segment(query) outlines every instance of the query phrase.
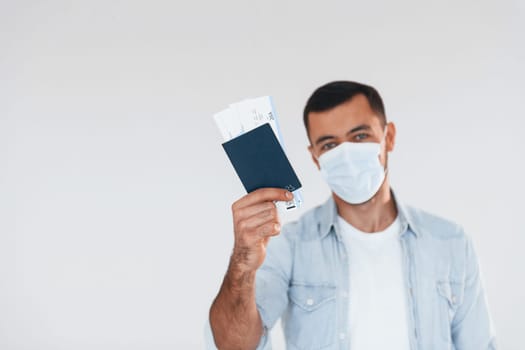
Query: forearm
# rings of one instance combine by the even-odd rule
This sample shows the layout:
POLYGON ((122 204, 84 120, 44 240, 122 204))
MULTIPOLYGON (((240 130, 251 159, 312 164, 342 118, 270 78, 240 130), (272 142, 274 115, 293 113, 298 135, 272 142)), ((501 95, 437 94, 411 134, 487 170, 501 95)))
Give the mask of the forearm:
POLYGON ((243 271, 237 267, 234 263, 230 263, 230 266, 224 280, 219 293, 212 305, 210 311, 210 323, 216 345, 220 350, 241 349, 255 349, 257 346, 263 333, 263 328, 261 319, 256 306, 255 297, 255 271, 243 271))
POLYGON ((257 269, 263 264, 266 254, 266 248, 270 237, 280 234, 280 226, 278 214, 274 201, 290 200, 294 197, 291 192, 278 188, 261 188, 248 194, 232 204, 232 210, 234 226, 235 243, 228 270, 218 295, 211 306, 209 320, 216 346, 221 350, 256 349, 264 332, 262 321, 257 308, 255 298, 255 278, 257 269))

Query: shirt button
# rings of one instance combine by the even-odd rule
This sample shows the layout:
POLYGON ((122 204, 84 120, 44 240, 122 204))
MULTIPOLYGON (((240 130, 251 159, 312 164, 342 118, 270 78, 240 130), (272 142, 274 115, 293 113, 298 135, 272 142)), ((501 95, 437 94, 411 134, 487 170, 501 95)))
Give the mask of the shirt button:
POLYGON ((345 338, 345 333, 340 333, 339 336, 340 340, 344 340, 345 338))
POLYGON ((454 305, 456 302, 456 295, 452 295, 451 300, 454 305))
POLYGON ((306 300, 306 304, 309 306, 312 306, 314 304, 314 300, 310 298, 306 300))

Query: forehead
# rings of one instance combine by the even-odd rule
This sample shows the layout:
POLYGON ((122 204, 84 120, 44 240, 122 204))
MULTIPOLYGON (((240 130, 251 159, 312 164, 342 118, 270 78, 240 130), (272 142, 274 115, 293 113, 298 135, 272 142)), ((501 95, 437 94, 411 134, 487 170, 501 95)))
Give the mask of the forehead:
POLYGON ((327 111, 319 112, 310 112, 308 117, 309 133, 312 138, 322 135, 333 135, 344 134, 354 127, 364 124, 371 126, 373 129, 380 128, 380 119, 372 109, 367 99, 364 95, 360 94, 355 96, 350 100, 327 111))

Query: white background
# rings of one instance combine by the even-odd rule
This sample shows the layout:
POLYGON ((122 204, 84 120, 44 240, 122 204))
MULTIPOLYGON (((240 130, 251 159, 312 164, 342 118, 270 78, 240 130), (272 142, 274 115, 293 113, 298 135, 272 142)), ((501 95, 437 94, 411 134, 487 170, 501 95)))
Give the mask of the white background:
MULTIPOLYGON (((522 349, 525 284, 523 280, 525 234, 524 219, 525 46, 525 6, 522 1, 442 1, 430 3, 398 1, 106 1, 0 1, 0 349, 202 349, 203 327, 210 304, 219 287, 232 247, 231 203, 245 193, 222 149, 220 136, 210 115, 243 98, 270 95, 274 97, 288 154, 304 186, 305 208, 283 218, 286 222, 326 199, 329 193, 307 153, 301 113, 307 98, 317 86, 336 79, 356 80, 374 85, 384 97, 388 118, 398 124, 398 144, 390 159, 392 183, 402 200, 463 224, 474 239, 480 258, 490 305, 501 347, 512 350, 522 349)), ((282 339, 275 339, 276 348, 282 348, 282 339)))

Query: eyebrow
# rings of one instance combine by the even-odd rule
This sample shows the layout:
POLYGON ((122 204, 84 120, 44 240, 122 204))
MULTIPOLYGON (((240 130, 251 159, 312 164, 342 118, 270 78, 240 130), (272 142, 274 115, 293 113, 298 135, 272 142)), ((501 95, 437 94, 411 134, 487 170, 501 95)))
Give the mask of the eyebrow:
MULTIPOLYGON (((370 130, 372 128, 368 125, 366 124, 362 124, 358 126, 353 128, 345 134, 348 135, 349 135, 358 131, 366 130, 370 130)), ((318 138, 315 143, 317 145, 327 140, 334 139, 335 137, 336 136, 328 135, 323 135, 318 138)))

